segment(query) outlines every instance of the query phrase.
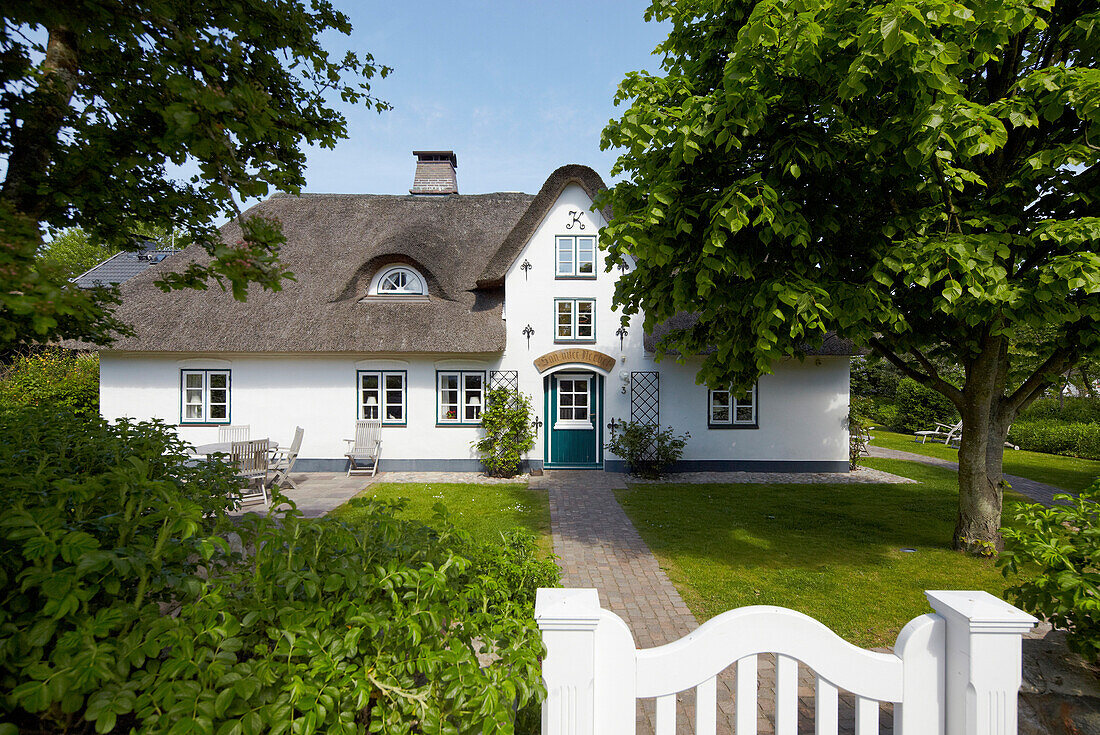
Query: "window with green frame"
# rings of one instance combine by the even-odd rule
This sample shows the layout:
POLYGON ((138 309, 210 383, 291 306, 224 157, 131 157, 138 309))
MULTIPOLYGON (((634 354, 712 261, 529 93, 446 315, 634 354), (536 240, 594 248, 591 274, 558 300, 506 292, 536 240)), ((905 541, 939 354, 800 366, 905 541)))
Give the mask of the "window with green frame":
POLYGON ((755 385, 746 393, 738 395, 728 390, 710 390, 708 394, 708 426, 712 428, 758 428, 757 401, 757 386, 755 385))
POLYGON ((555 299, 555 342, 595 342, 595 299, 555 299))
POLYGON ((485 371, 437 371, 437 422, 441 424, 480 424, 484 400, 485 371))
POLYGON ((181 369, 181 424, 210 423, 230 423, 230 396, 231 374, 230 370, 181 369))
POLYGON ((583 236, 573 236, 559 236, 555 237, 556 261, 556 268, 555 273, 557 278, 585 278, 592 279, 596 278, 596 239, 595 235, 583 236))
POLYGON ((363 420, 380 419, 383 424, 398 425, 406 425, 406 392, 407 380, 405 371, 357 371, 358 418, 363 420))

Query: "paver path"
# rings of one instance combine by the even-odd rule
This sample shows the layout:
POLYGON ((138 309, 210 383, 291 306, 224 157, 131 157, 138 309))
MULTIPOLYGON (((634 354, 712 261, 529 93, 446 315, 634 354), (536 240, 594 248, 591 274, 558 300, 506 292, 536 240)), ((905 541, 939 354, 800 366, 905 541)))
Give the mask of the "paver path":
MULTIPOLYGON (((555 471, 532 480, 532 487, 548 489, 554 547, 566 587, 593 587, 599 590, 601 605, 621 616, 630 627, 639 648, 654 647, 675 641, 698 627, 698 623, 613 495, 614 489, 626 487, 623 476, 599 471, 555 471)), ((774 656, 759 656, 758 726, 760 734, 773 733, 774 683, 774 656)), ((735 678, 731 669, 719 676, 719 704, 718 733, 733 733, 735 678)), ((799 732, 813 732, 813 673, 800 665, 799 690, 799 732)), ((677 733, 693 733, 694 693, 678 694, 677 733)), ((639 735, 653 734, 654 700, 639 701, 637 727, 639 735)), ((853 732, 852 702, 841 697, 841 733, 853 732)), ((891 733, 891 717, 887 708, 883 708, 882 734, 891 733)))
MULTIPOLYGON (((1049 506, 1055 503, 1053 495, 1063 493, 1076 495, 1069 491, 1023 477, 1005 474, 1004 479, 1009 482, 1014 490, 1030 498, 1034 501, 1049 506)), ((957 471, 959 463, 915 453, 874 446, 868 447, 869 456, 873 457, 906 460, 957 471)))

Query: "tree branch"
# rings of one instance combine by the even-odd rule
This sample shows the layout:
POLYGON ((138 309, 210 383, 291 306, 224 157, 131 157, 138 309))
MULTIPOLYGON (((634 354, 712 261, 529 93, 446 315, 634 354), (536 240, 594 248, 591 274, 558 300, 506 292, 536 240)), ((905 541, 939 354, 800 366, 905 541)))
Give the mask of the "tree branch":
POLYGON ((1062 373, 1072 365, 1077 359, 1076 348, 1064 347, 1055 350, 1039 368, 1016 389, 1004 402, 1004 407, 1015 417, 1019 412, 1033 401, 1046 387, 1050 376, 1062 373))
POLYGON ((925 374, 915 369, 891 349, 879 338, 872 338, 870 341, 873 348, 905 374, 925 386, 942 394, 961 410, 963 397, 963 392, 941 378, 932 363, 915 349, 909 350, 914 356, 929 373, 925 374))

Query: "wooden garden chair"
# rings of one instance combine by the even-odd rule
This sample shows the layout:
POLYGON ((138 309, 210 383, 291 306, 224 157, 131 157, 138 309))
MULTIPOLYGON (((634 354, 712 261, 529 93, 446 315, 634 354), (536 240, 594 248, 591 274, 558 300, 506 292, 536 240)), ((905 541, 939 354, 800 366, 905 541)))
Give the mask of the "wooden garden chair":
POLYGON ((381 421, 377 419, 356 421, 355 439, 345 439, 349 446, 345 455, 349 461, 347 474, 348 478, 352 473, 369 472, 372 477, 376 474, 381 450, 381 421))
POLYGON ((250 438, 250 425, 228 425, 219 427, 218 438, 218 443, 241 442, 247 442, 250 438))
POLYGON ((947 440, 956 440, 961 436, 962 424, 961 420, 954 425, 947 425, 936 421, 936 428, 914 432, 915 441, 919 438, 922 444, 930 438, 934 440, 939 439, 943 439, 947 444, 947 440))
POLYGON ((269 464, 270 444, 269 439, 246 441, 234 441, 231 445, 231 461, 237 469, 237 476, 246 482, 240 493, 241 503, 261 501, 266 505, 269 501, 266 485, 269 464))
POLYGON ((289 448, 277 448, 272 450, 269 469, 274 473, 271 483, 282 487, 284 483, 297 490, 298 488, 290 476, 297 458, 304 435, 304 428, 296 427, 294 438, 289 448))

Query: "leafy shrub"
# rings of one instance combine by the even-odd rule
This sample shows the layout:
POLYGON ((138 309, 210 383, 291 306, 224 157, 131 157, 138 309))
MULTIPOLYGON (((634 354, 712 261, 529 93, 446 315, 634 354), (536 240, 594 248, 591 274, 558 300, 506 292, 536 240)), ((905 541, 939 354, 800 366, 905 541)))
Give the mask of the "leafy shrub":
POLYGON ((306 520, 293 510, 269 517, 250 514, 235 524, 226 516, 235 482, 230 468, 218 461, 187 466, 184 444, 159 423, 90 423, 74 427, 71 415, 16 409, 0 415, 0 481, 8 505, 0 525, 0 686, 0 731, 61 732, 223 733, 227 735, 375 732, 509 732, 514 721, 528 722, 542 690, 538 658, 544 650, 528 604, 533 588, 504 595, 505 585, 542 582, 525 541, 506 542, 504 552, 484 549, 441 519, 438 530, 397 518, 402 504, 356 498, 365 511, 354 526, 330 520, 306 520))
POLYGON ((0 407, 15 406, 33 406, 50 409, 57 408, 66 409, 82 419, 98 417, 99 413, 99 365, 98 356, 94 354, 81 354, 65 350, 48 350, 41 353, 21 356, 14 362, 0 383, 0 407))
POLYGON ((924 386, 910 378, 903 378, 898 385, 896 395, 897 414, 890 428, 906 433, 933 428, 936 422, 952 424, 958 420, 958 414, 952 402, 941 394, 924 386))
POLYGON ((1006 590, 1016 604, 1067 631, 1067 646, 1092 661, 1100 655, 1100 504, 1100 481, 1075 498, 1067 495, 1055 495, 1069 504, 1050 507, 1034 504, 1017 506, 1014 525, 1001 530, 1006 545, 997 562, 1006 577, 1016 575, 1016 583, 1006 590))
POLYGON ((671 426, 663 430, 659 426, 635 422, 616 422, 606 449, 625 460, 631 473, 645 478, 658 478, 681 457, 691 433, 675 436, 671 426))
POLYGON ((1055 398, 1048 398, 1036 400, 1019 415, 1018 419, 1027 421, 1038 420, 1054 420, 1073 423, 1079 423, 1100 424, 1100 399, 1081 397, 1075 398, 1066 398, 1062 401, 1055 398))
POLYGON ((1010 442, 1026 450, 1076 457, 1100 460, 1100 424, 1082 423, 1070 423, 1053 420, 1022 420, 1016 422, 1011 426, 1008 437, 1010 442))
POLYGON ((486 397, 486 405, 481 418, 481 426, 486 436, 473 443, 488 474, 493 476, 510 477, 518 473, 524 456, 535 444, 535 435, 531 420, 531 408, 530 399, 522 393, 503 388, 489 390, 486 397))

